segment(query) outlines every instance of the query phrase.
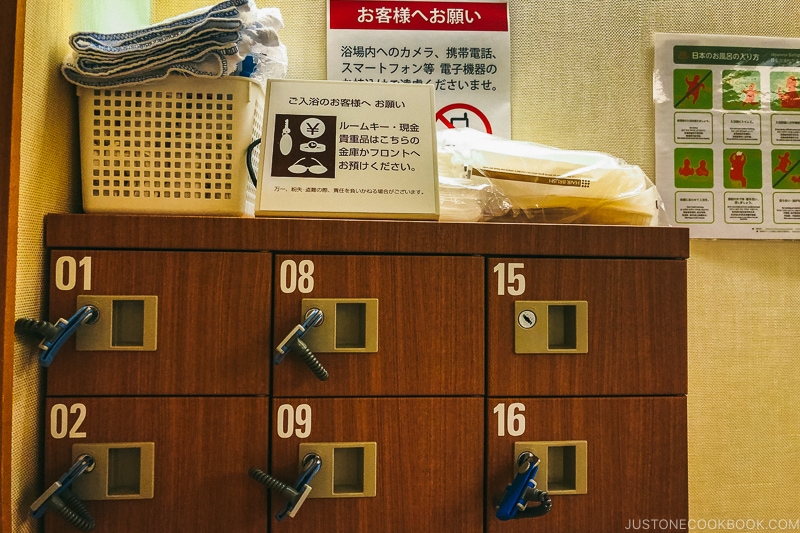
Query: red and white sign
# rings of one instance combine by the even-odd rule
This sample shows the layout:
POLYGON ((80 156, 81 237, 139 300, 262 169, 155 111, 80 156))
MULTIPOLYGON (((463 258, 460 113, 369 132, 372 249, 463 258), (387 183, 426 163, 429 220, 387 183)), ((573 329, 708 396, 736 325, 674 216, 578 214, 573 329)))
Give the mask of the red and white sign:
POLYGON ((362 0, 331 0, 329 13, 330 29, 340 29, 363 30, 369 29, 388 30, 453 31, 491 31, 508 32, 507 6, 505 2, 445 2, 423 1, 394 1, 366 2, 362 0))
POLYGON ((510 113, 510 48, 508 6, 505 1, 328 0, 327 75, 329 80, 423 84, 434 85, 438 129, 467 126, 507 138, 511 136, 510 113))

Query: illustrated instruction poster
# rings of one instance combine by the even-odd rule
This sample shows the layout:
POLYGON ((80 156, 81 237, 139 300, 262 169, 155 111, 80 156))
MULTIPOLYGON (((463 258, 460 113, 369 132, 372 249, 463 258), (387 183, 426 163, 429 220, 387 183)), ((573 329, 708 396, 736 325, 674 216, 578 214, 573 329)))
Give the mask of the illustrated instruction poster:
POLYGON ((710 35, 656 34, 655 41, 654 96, 656 115, 656 181, 672 225, 689 227, 692 238, 769 239, 800 239, 800 92, 800 39, 710 35))
POLYGON ((435 92, 437 128, 469 127, 507 138, 511 136, 510 109, 510 40, 507 2, 495 0, 475 1, 361 0, 328 0, 327 75, 328 80, 385 82, 434 85, 435 92))
POLYGON ((425 85, 412 86, 400 84, 356 83, 329 81, 269 80, 258 186, 257 215, 437 219, 439 206, 432 87, 425 85))

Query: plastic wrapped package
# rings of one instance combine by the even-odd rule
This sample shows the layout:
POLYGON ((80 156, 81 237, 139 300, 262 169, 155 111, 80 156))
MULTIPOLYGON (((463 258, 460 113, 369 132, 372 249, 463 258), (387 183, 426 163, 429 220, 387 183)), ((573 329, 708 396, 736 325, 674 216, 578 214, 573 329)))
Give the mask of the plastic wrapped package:
POLYGON ((470 176, 469 169, 464 165, 462 155, 451 150, 452 146, 444 146, 440 134, 438 152, 438 162, 440 210, 439 221, 479 222, 501 217, 510 212, 511 204, 497 190, 490 179, 479 176, 470 176))
MULTIPOLYGON (((564 223, 643 225, 658 225, 663 208, 660 196, 655 186, 641 169, 612 156, 601 152, 565 150, 528 142, 507 140, 467 128, 441 130, 438 134, 440 180, 460 171, 460 178, 471 188, 483 183, 486 188, 485 198, 491 205, 482 209, 480 220, 500 220, 508 218, 518 221, 564 223)), ((456 194, 450 190, 441 200, 446 201, 456 194)))

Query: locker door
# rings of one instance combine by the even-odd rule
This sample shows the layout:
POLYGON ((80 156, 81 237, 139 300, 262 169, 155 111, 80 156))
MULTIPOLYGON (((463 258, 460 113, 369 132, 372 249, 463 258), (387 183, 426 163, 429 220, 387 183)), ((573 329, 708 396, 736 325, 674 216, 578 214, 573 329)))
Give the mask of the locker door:
POLYGON ((274 337, 276 344, 300 322, 310 308, 325 307, 324 319, 320 327, 311 327, 303 339, 329 374, 328 381, 320 381, 298 357, 290 352, 274 370, 274 395, 279 396, 356 396, 467 395, 482 394, 484 390, 484 332, 483 261, 476 257, 451 257, 328 255, 276 255, 275 267, 274 337))
POLYGON ((491 396, 565 396, 685 394, 687 389, 686 280, 686 262, 681 260, 529 259, 503 259, 488 260, 488 391, 491 396))
MULTIPOLYGON (((79 477, 73 486, 95 520, 97 533, 185 532, 214 533, 225 531, 263 533, 267 526, 266 501, 262 489, 247 474, 250 467, 264 465, 267 459, 269 407, 268 398, 163 398, 141 397, 119 398, 64 397, 47 399, 44 478, 49 485, 70 468, 76 456, 88 450, 98 463, 94 470, 79 477)), ((59 516, 49 512, 45 515, 45 532, 50 533, 70 533, 76 530, 59 516)))
POLYGON ((82 326, 57 355, 48 372, 48 394, 53 395, 182 395, 268 394, 269 390, 269 348, 271 256, 265 253, 213 253, 130 251, 61 250, 51 253, 50 315, 52 320, 71 316, 81 304, 103 305, 98 323, 82 326))
POLYGON ((475 533, 483 531, 483 398, 296 398, 275 400, 273 407, 275 426, 272 433, 272 471, 277 478, 291 482, 297 477, 300 462, 311 450, 324 456, 322 467, 311 483, 312 491, 294 518, 278 521, 273 517, 286 501, 278 496, 272 496, 272 532, 277 533, 284 531, 316 533, 322 531, 357 533, 407 533, 412 531, 451 533, 475 533))
POLYGON ((640 521, 654 518, 670 520, 678 524, 688 519, 688 481, 685 397, 617 397, 608 398, 489 398, 488 407, 486 531, 490 533, 619 533, 628 529, 636 529, 640 521), (553 508, 542 517, 501 520, 496 517, 494 499, 501 496, 515 474, 514 464, 519 452, 533 449, 542 462, 535 478, 540 489, 548 490, 553 508))

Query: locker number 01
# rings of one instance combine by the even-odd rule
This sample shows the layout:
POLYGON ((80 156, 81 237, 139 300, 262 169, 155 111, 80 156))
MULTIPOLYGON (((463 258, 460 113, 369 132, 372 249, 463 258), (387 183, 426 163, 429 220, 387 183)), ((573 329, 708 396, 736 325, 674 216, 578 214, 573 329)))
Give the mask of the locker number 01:
POLYGON ((283 293, 290 294, 295 292, 296 290, 303 294, 307 294, 313 291, 314 287, 314 280, 313 276, 314 270, 314 263, 310 260, 302 260, 298 263, 293 260, 285 260, 281 263, 280 270, 280 288, 283 293))
POLYGON ((62 256, 57 259, 55 266, 55 285, 58 290, 67 291, 74 289, 76 287, 78 279, 78 271, 82 271, 82 286, 83 290, 87 291, 91 290, 92 280, 92 261, 91 257, 87 256, 78 261, 74 257, 68 256, 62 256))
POLYGON ((310 405, 306 404, 301 404, 296 407, 290 404, 283 404, 278 408, 277 415, 277 432, 279 437, 285 439, 294 436, 302 439, 310 436, 311 431, 312 413, 310 405))

